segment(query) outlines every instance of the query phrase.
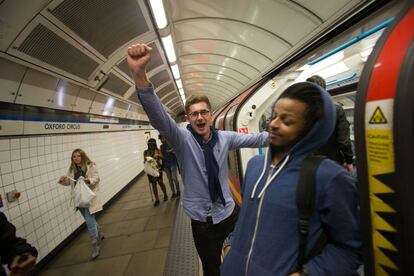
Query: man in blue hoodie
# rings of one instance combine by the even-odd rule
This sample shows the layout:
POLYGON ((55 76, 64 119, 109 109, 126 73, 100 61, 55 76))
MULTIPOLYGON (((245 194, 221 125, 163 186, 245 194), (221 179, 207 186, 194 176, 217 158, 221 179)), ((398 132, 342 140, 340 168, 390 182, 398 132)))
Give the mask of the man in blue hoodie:
POLYGON ((323 232, 328 236, 327 242, 320 254, 306 261, 300 271, 296 269, 298 258, 299 241, 298 222, 298 211, 296 207, 296 191, 303 159, 324 144, 333 131, 335 124, 335 109, 328 93, 314 83, 305 82, 292 85, 283 92, 274 105, 273 117, 269 125, 269 148, 265 156, 256 156, 249 161, 242 190, 243 200, 238 221, 230 241, 230 249, 221 267, 221 276, 260 275, 341 275, 348 276, 354 274, 361 262, 360 255, 361 242, 359 228, 359 214, 357 192, 354 181, 344 169, 332 160, 325 159, 321 162, 316 172, 315 210, 310 218, 306 252, 310 251, 323 232))
POLYGON ((128 48, 128 64, 135 82, 139 99, 150 120, 151 124, 168 140, 174 150, 180 168, 184 186, 184 191, 182 200, 184 210, 191 220, 194 242, 202 263, 205 276, 220 276, 221 251, 223 243, 227 236, 233 229, 237 216, 237 210, 229 188, 227 178, 228 168, 227 159, 229 150, 247 147, 262 147, 268 145, 268 132, 257 134, 243 134, 232 131, 218 131, 212 125, 213 121, 211 108, 209 100, 206 96, 198 96, 190 98, 185 105, 185 109, 189 123, 186 128, 180 128, 164 109, 152 86, 147 77, 145 70, 146 66, 151 59, 151 48, 144 44, 136 44, 128 48))

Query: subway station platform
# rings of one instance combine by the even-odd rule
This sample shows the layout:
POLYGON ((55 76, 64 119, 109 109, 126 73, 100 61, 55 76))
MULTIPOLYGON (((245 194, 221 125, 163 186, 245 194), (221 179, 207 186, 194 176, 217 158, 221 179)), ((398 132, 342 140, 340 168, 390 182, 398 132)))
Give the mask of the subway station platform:
MULTIPOLYGON (((126 276, 141 275, 145 276, 172 275, 188 276, 201 275, 198 256, 194 247, 191 231, 190 220, 183 212, 179 198, 170 199, 165 202, 161 202, 159 206, 153 208, 148 181, 146 175, 142 175, 116 198, 98 217, 98 222, 103 228, 106 238, 102 241, 100 256, 92 262, 90 258, 90 243, 86 227, 36 274, 43 276, 68 275, 87 276, 98 275, 126 276)), ((164 178, 164 181, 168 187, 168 181, 164 178)), ((167 187, 169 198, 171 193, 167 187)))

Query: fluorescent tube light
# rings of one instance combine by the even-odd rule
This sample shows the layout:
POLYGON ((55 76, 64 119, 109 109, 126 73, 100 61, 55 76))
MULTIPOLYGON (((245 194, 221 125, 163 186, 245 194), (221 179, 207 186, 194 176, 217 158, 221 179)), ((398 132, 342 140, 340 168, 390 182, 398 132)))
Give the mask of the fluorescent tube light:
MULTIPOLYGON (((64 107, 64 101, 65 91, 65 87, 66 83, 64 84, 63 84, 59 87, 57 97, 58 102, 58 106, 62 107, 63 105, 64 107)), ((64 80, 63 82, 65 82, 64 80)))
POLYGON ((171 68, 175 79, 180 79, 180 75, 178 65, 176 64, 174 65, 172 65, 171 68))
POLYGON ((357 76, 357 72, 356 74, 355 72, 350 75, 340 79, 333 80, 329 82, 326 83, 326 86, 328 86, 339 83, 347 81, 352 79, 356 77, 357 76))
POLYGON ((167 20, 166 16, 165 11, 162 0, 150 0, 150 5, 156 21, 156 23, 159 29, 162 29, 166 27, 168 23, 167 20))
POLYGON ((344 72, 348 71, 349 69, 345 64, 344 62, 339 62, 335 64, 315 73, 320 76, 326 79, 344 72))
MULTIPOLYGON (((340 51, 314 64, 302 71, 296 80, 299 81, 303 81, 307 78, 313 75, 319 75, 324 78, 321 74, 329 75, 330 68, 334 65, 341 62, 345 67, 345 65, 343 62, 344 56, 344 52, 340 51)), ((348 66, 347 69, 348 71, 348 66)))
POLYGON ((109 115, 111 112, 113 108, 115 101, 116 100, 112 98, 108 98, 106 103, 105 104, 104 108, 103 115, 109 115))
POLYGON ((327 59, 322 60, 317 63, 313 65, 309 69, 304 71, 308 76, 316 74, 314 73, 321 70, 332 65, 344 60, 344 53, 345 52, 341 51, 337 53, 326 58, 327 59))
POLYGON ((369 56, 371 53, 373 49, 374 48, 370 48, 365 50, 361 52, 360 51, 360 56, 364 58, 369 56))
POLYGON ((311 65, 306 64, 296 70, 297 71, 305 71, 307 69, 311 67, 311 65))
POLYGON ((116 101, 112 98, 108 98, 108 99, 105 105, 105 109, 108 109, 112 108, 115 102, 116 101))
POLYGON ((176 81, 176 82, 178 89, 182 89, 183 88, 182 83, 183 82, 179 79, 177 80, 176 81))
POLYGON ((162 37, 162 42, 164 47, 166 51, 167 56, 170 63, 172 63, 176 61, 176 56, 172 39, 171 35, 169 35, 165 37, 162 37))

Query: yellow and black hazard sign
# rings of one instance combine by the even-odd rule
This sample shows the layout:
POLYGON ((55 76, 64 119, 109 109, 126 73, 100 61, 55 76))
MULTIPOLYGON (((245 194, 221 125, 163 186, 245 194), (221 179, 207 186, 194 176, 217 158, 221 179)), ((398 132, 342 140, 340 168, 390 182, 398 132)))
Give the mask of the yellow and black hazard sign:
POLYGON ((371 213, 372 241, 374 260, 375 275, 397 275, 400 271, 400 255, 399 240, 400 230, 398 220, 399 219, 395 179, 395 166, 393 124, 392 116, 393 100, 381 100, 367 103, 367 117, 370 118, 366 123, 365 135, 368 172, 369 196, 371 213))
POLYGON ((395 184, 393 180, 393 176, 395 171, 394 162, 394 153, 392 131, 388 129, 384 130, 368 129, 366 138, 367 144, 367 149, 369 184, 369 194, 371 209, 373 250, 375 258, 375 267, 376 275, 391 275, 386 272, 387 270, 399 271, 399 266, 398 259, 399 251, 395 237, 398 236, 398 229, 396 221, 397 214, 395 196, 395 184))
POLYGON ((379 106, 375 109, 375 110, 369 121, 369 124, 387 124, 388 122, 384 115, 384 114, 379 106))

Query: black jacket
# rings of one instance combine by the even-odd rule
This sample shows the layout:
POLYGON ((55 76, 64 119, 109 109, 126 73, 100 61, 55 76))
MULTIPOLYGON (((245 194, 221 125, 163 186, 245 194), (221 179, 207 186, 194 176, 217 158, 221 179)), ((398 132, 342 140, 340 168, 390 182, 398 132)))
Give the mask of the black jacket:
POLYGON ((325 156, 337 162, 341 165, 344 163, 351 164, 353 163, 353 153, 352 146, 350 138, 350 124, 346 118, 345 112, 343 108, 339 105, 335 105, 336 109, 336 122, 335 129, 333 133, 325 145, 320 148, 316 153, 316 154, 325 156))
POLYGON ((9 222, 4 214, 0 212, 0 258, 1 262, 0 269, 0 275, 6 275, 3 269, 2 264, 10 264, 15 256, 23 255, 21 254, 25 253, 29 253, 32 255, 37 257, 38 253, 36 249, 26 242, 26 240, 22 238, 16 237, 16 228, 9 222))

